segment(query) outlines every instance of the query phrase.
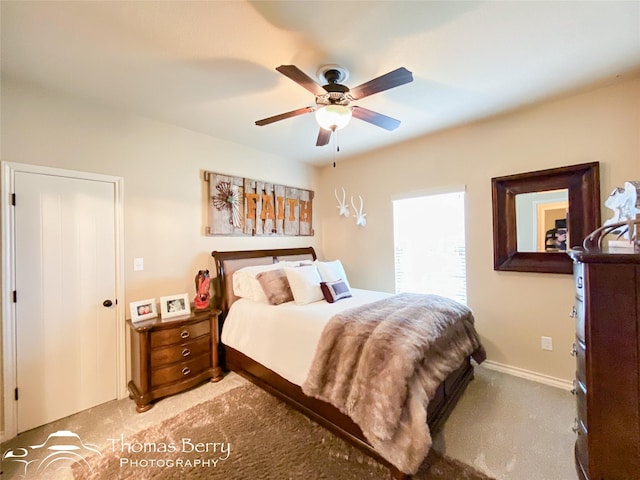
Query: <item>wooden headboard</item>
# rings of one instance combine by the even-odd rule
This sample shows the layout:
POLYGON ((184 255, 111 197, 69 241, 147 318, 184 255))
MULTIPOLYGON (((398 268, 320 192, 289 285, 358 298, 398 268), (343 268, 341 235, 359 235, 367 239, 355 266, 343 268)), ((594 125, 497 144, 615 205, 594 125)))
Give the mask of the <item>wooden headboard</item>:
POLYGON ((222 310, 221 323, 225 319, 229 308, 237 298, 233 292, 233 284, 232 279, 233 273, 239 269, 247 266, 273 264, 279 261, 313 260, 317 258, 313 247, 301 247, 299 248, 271 249, 267 250, 229 251, 213 251, 211 256, 215 259, 216 277, 212 281, 214 292, 214 307, 222 310))

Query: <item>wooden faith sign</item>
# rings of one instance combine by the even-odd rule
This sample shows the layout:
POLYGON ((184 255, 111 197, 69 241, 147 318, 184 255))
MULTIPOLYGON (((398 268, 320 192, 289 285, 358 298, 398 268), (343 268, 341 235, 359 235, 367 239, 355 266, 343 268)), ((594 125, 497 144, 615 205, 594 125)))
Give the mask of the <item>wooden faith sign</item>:
POLYGON ((313 191, 285 186, 262 181, 210 172, 205 172, 204 178, 208 185, 209 224, 206 228, 207 235, 293 236, 313 236, 312 217, 313 191))

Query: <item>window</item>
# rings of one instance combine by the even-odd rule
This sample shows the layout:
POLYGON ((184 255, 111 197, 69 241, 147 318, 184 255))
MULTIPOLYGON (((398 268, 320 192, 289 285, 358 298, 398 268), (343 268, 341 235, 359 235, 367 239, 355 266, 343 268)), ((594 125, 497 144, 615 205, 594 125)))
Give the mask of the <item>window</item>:
POLYGON ((403 198, 393 200, 396 293, 404 292, 431 293, 442 295, 466 304, 467 299, 466 286, 465 228, 464 190, 403 198))

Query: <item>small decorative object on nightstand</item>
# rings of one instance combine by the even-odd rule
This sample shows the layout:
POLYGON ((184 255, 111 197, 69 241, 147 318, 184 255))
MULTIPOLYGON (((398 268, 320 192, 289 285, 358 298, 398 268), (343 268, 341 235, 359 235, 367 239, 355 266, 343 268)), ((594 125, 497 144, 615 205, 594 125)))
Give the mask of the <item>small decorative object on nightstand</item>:
POLYGON ((215 382, 223 378, 218 359, 218 317, 221 311, 213 309, 200 312, 195 312, 187 317, 180 318, 173 321, 163 321, 157 318, 135 323, 127 321, 131 331, 132 367, 132 379, 128 385, 130 396, 136 403, 136 411, 141 412, 149 410, 155 400, 187 390, 208 379, 215 382))
POLYGON ((194 306, 195 310, 204 310, 209 308, 210 304, 210 276, 208 268, 207 270, 199 270, 195 278, 196 295, 194 301, 194 306))

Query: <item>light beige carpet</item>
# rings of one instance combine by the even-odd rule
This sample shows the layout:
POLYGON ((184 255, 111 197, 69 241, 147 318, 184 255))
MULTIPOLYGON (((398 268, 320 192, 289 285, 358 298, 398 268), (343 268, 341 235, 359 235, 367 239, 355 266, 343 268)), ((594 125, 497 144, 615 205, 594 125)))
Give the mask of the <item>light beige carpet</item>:
MULTIPOLYGON (((251 384, 234 389, 213 399, 191 408, 154 426, 129 437, 122 435, 111 440, 108 449, 88 459, 88 466, 81 463, 74 465, 74 478, 79 479, 181 479, 218 478, 227 480, 288 479, 322 479, 341 480, 388 479, 388 470, 378 463, 277 399, 251 384)), ((414 479, 435 480, 491 480, 472 468, 432 450, 414 479)))

